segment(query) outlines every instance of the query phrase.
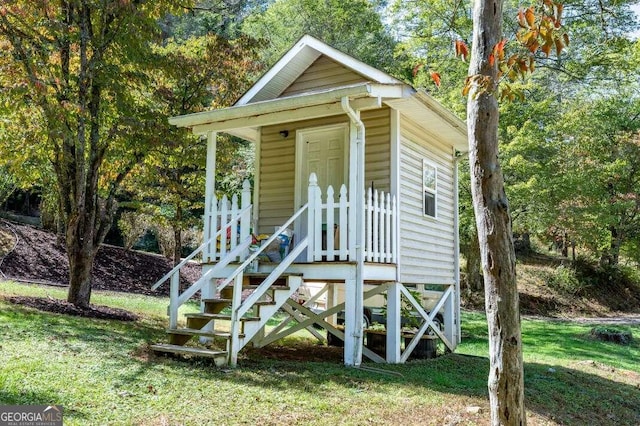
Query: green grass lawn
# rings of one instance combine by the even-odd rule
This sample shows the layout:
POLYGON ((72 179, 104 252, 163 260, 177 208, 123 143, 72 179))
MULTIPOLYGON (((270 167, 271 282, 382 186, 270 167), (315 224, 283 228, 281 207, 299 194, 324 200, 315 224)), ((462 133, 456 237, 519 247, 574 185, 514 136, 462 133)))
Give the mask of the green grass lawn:
MULTIPOLYGON (((65 410, 65 425, 131 424, 150 425, 187 424, 312 425, 413 424, 488 424, 486 378, 488 369, 486 323, 482 314, 465 312, 463 316, 463 341, 456 354, 400 365, 374 365, 392 374, 345 368, 340 363, 292 361, 264 359, 258 350, 241 359, 239 369, 217 369, 208 361, 182 361, 149 355, 147 344, 164 340, 167 299, 95 291, 91 302, 134 311, 142 317, 134 323, 81 318, 41 312, 12 304, 0 299, 0 404, 62 404, 65 410), (466 411, 469 406, 480 406, 481 412, 466 411)), ((631 345, 622 346, 594 341, 589 334, 591 326, 526 319, 523 324, 526 396, 529 424, 610 425, 640 425, 640 327, 629 327, 636 339, 631 345)), ((0 282, 0 296, 21 295, 64 298, 66 292, 56 288, 0 282)), ((184 309, 195 310, 197 305, 191 304, 184 309)))

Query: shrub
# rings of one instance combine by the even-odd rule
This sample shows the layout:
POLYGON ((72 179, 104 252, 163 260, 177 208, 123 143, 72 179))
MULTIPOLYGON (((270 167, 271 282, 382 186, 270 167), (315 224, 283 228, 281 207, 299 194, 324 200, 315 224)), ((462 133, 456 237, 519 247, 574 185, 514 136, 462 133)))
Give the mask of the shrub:
POLYGON ((152 220, 150 216, 140 212, 133 212, 129 211, 123 213, 118 223, 118 226, 122 234, 125 249, 129 250, 144 236, 151 227, 152 220))
POLYGON ((548 277, 548 285, 554 289, 573 295, 579 295, 583 292, 585 285, 584 281, 579 280, 574 269, 564 265, 559 265, 548 277))

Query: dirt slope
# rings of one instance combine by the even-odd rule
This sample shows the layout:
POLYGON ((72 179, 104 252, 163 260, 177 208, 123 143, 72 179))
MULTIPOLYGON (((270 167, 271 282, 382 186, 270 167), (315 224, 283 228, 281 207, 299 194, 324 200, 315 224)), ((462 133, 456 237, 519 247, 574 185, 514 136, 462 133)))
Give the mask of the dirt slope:
MULTIPOLYGON (((548 279, 564 260, 540 254, 536 254, 518 260, 518 285, 520 294, 521 314, 549 317, 591 317, 620 316, 629 313, 640 313, 640 292, 622 283, 611 283, 606 286, 589 286, 578 294, 570 294, 554 288, 548 284, 548 279)), ((43 282, 66 285, 68 278, 68 264, 64 247, 57 243, 53 234, 28 226, 0 220, 0 270, 6 277, 33 282, 43 282)), ((164 285, 158 292, 152 292, 149 287, 172 268, 170 261, 161 256, 132 251, 112 246, 103 246, 100 250, 94 266, 93 277, 95 289, 120 291, 147 294, 168 294, 168 285, 164 285)), ((472 309, 484 309, 484 298, 482 293, 467 293, 463 285, 462 302, 464 307, 472 309)), ((194 263, 183 269, 180 286, 185 287, 199 277, 200 267, 194 263)))
MULTIPOLYGON (((57 243, 54 234, 26 225, 6 222, 2 220, 0 224, 0 271, 6 278, 63 285, 68 283, 68 262, 64 246, 57 243)), ((161 256, 134 251, 127 251, 118 247, 103 245, 98 253, 93 272, 93 289, 120 291, 155 295, 168 294, 168 285, 164 285, 156 292, 150 290, 151 286, 172 268, 171 261, 161 256)), ((180 286, 184 287, 198 279, 200 268, 197 264, 191 264, 182 270, 180 286)))

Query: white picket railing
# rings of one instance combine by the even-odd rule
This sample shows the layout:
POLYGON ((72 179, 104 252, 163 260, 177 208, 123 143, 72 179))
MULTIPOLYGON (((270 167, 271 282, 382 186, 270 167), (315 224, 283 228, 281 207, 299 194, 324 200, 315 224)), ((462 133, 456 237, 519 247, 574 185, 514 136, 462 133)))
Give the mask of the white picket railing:
MULTIPOLYGON (((323 200, 322 190, 317 184, 317 176, 312 173, 310 177, 308 191, 309 209, 307 234, 309 238, 310 244, 307 254, 307 261, 344 261, 355 260, 355 241, 349 237, 352 225, 349 220, 349 210, 353 205, 348 196, 346 186, 342 184, 336 201, 333 186, 327 188, 326 195, 323 200)), ((397 240, 395 228, 397 209, 395 196, 369 188, 365 200, 365 248, 364 252, 366 261, 377 263, 395 263, 397 259, 397 240)))
MULTIPOLYGON (((240 200, 237 194, 233 195, 230 201, 225 194, 219 201, 215 196, 211 201, 209 210, 204 218, 204 231, 206 240, 219 229, 227 228, 227 232, 206 245, 203 255, 203 262, 215 262, 225 257, 229 252, 233 251, 240 242, 245 241, 250 234, 251 214, 251 209, 246 207, 251 206, 251 190, 249 182, 244 180, 240 200), (235 226, 229 226, 231 221, 236 222, 235 226)), ((239 256, 239 261, 244 261, 249 253, 245 250, 239 256)))
POLYGON ((365 257, 368 262, 381 263, 395 263, 397 258, 397 239, 395 233, 396 199, 390 194, 368 188, 365 203, 365 257))
POLYGON ((159 288, 166 280, 170 278, 170 303, 168 309, 171 330, 177 327, 178 308, 204 287, 211 285, 212 277, 218 276, 226 266, 235 261, 244 261, 248 255, 248 249, 251 242, 250 229, 252 207, 250 186, 248 181, 244 181, 241 196, 241 205, 238 204, 238 195, 234 194, 230 203, 226 195, 220 200, 212 199, 209 214, 205 216, 204 243, 152 286, 152 290, 159 288), (179 288, 180 276, 180 271, 186 264, 201 253, 204 262, 217 261, 216 265, 205 273, 194 283, 181 293, 179 288))

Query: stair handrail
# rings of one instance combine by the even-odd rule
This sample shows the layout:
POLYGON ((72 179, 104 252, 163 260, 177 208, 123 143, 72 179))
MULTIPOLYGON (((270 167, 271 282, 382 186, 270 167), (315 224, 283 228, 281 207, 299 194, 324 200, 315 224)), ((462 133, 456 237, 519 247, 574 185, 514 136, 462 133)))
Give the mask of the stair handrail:
POLYGON ((264 243, 239 266, 233 271, 231 275, 218 285, 218 289, 220 290, 226 287, 230 282, 234 280, 236 276, 247 268, 272 242, 308 208, 309 204, 306 203, 279 228, 275 231, 273 235, 267 239, 264 243))
POLYGON ((181 305, 194 295, 199 290, 202 288, 204 282, 213 276, 213 272, 219 272, 219 269, 226 267, 230 263, 232 259, 236 258, 240 253, 248 248, 251 242, 251 235, 244 240, 240 242, 233 251, 228 252, 226 256, 219 261, 213 268, 211 268, 189 287, 182 292, 179 296, 178 303, 181 305))
POLYGON ((164 282, 183 267, 198 254, 203 251, 206 246, 216 241, 219 236, 235 223, 240 220, 242 215, 253 206, 249 205, 238 211, 237 215, 233 217, 217 231, 215 235, 205 242, 184 259, 170 271, 166 274, 151 287, 151 290, 155 290, 161 286, 164 282))
POLYGON ((248 312, 251 308, 266 292, 269 288, 295 260, 300 255, 304 249, 308 247, 308 237, 306 237, 301 241, 295 247, 264 280, 240 305, 237 309, 237 317, 240 318, 248 312))

